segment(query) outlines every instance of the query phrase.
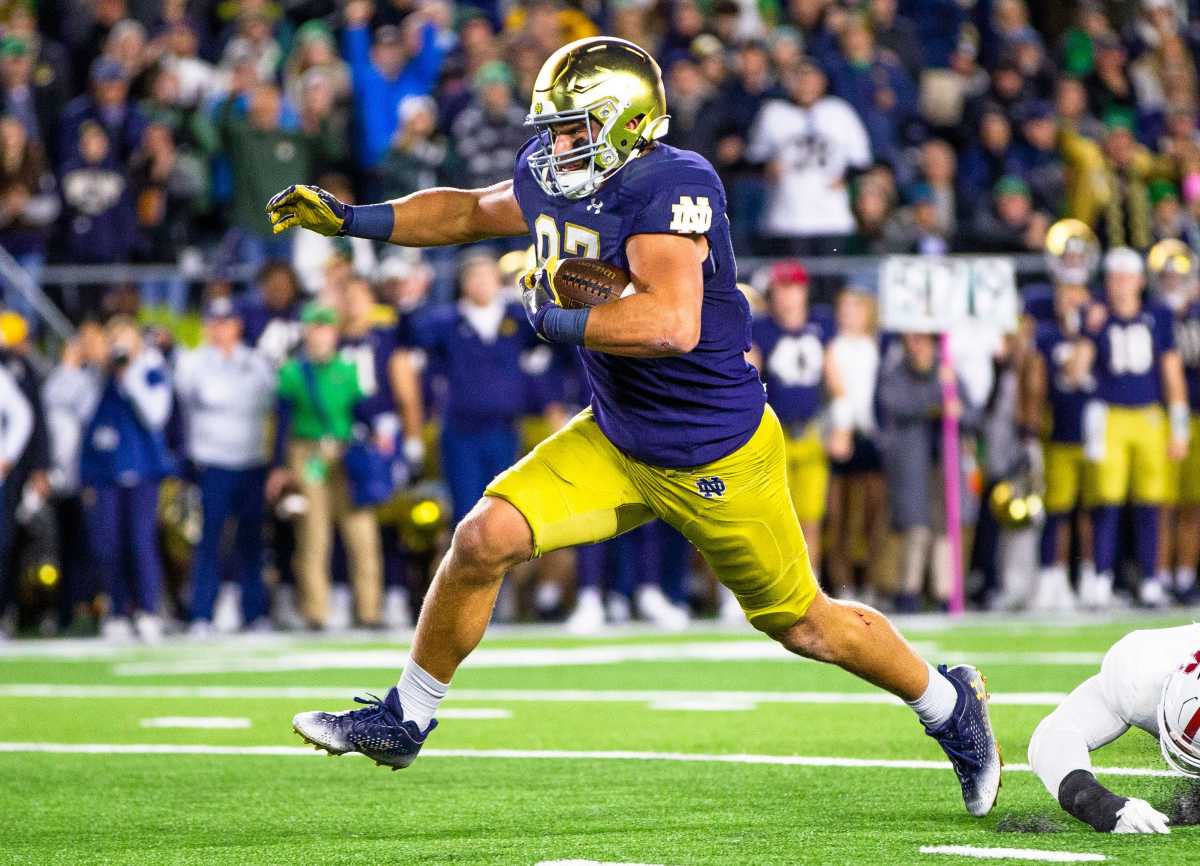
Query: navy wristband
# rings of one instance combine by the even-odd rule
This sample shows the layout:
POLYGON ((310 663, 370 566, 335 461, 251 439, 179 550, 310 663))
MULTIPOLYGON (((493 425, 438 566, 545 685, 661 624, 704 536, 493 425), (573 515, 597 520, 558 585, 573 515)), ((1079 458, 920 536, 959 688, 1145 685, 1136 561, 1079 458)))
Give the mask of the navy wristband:
POLYGON ((542 332, 548 341, 556 343, 572 344, 582 346, 588 317, 591 308, 573 309, 567 310, 557 306, 551 306, 546 312, 542 320, 541 327, 542 332))
POLYGON ((386 242, 390 240, 394 225, 394 210, 390 203, 356 206, 347 206, 341 234, 351 236, 386 242))

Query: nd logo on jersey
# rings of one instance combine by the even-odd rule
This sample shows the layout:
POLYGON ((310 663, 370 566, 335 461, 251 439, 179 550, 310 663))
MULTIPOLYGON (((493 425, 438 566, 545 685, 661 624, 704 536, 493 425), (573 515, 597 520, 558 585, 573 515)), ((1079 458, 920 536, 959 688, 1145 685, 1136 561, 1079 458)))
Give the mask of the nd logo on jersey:
POLYGON ((707 196, 699 196, 694 199, 690 196, 685 195, 680 197, 680 201, 672 206, 673 220, 668 228, 672 231, 689 234, 706 234, 711 226, 712 212, 707 196))

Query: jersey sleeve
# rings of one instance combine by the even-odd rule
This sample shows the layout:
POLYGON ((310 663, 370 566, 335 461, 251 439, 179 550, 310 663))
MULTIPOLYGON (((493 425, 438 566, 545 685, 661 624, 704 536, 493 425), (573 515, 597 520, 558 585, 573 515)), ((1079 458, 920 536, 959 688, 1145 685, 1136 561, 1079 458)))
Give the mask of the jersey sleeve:
POLYGON ((746 157, 750 162, 763 163, 773 158, 778 147, 778 137, 784 131, 778 105, 773 99, 764 105, 750 131, 746 157))
POLYGON ((1105 675, 1101 673, 1090 678, 1079 686, 1049 715, 1036 728, 1028 748, 1029 764, 1053 798, 1058 798, 1062 780, 1076 770, 1091 770, 1090 752, 1116 739, 1128 730, 1129 726, 1109 703, 1103 681, 1105 675))
POLYGON ((281 368, 278 375, 277 394, 279 398, 287 402, 294 402, 300 392, 299 365, 293 360, 286 363, 281 368))
POLYGON ((536 183, 528 164, 529 155, 538 146, 538 140, 536 136, 526 142, 520 149, 515 160, 513 172, 513 193, 520 208, 524 210, 522 201, 526 185, 530 183, 536 183))
POLYGON ((1174 324, 1174 315, 1170 310, 1163 307, 1155 308, 1155 348, 1160 354, 1177 348, 1174 324))
POLYGON ((407 322, 405 338, 408 346, 421 349, 436 356, 440 351, 452 317, 449 308, 435 307, 419 311, 407 317, 407 322))
POLYGON ((725 198, 722 185, 714 170, 698 156, 695 160, 663 161, 657 170, 639 178, 639 184, 646 193, 634 209, 635 215, 628 231, 628 235, 645 234, 706 235, 716 221, 725 220, 725 198))
POLYGON ((1051 355, 1053 351, 1055 342, 1055 329, 1049 322, 1040 322, 1035 329, 1034 342, 1035 349, 1045 358, 1048 363, 1052 360, 1051 355))
POLYGON ((857 113, 849 104, 844 102, 838 105, 838 126, 847 165, 856 168, 864 168, 870 164, 872 156, 870 142, 867 132, 857 113))

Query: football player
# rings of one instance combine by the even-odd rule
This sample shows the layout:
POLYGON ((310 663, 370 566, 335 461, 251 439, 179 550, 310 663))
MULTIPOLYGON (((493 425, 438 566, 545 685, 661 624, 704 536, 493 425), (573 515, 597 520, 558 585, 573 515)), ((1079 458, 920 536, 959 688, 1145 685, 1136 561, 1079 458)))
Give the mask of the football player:
POLYGON ((421 611, 409 661, 397 687, 355 712, 301 712, 292 723, 305 739, 335 754, 357 751, 398 769, 412 763, 433 727, 434 715, 458 666, 481 640, 503 577, 512 566, 559 548, 604 540, 659 517, 688 537, 737 597, 752 625, 796 653, 838 665, 905 699, 952 760, 969 813, 985 815, 995 802, 1001 765, 987 712, 985 685, 973 666, 935 669, 920 658, 881 614, 867 607, 827 599, 816 584, 788 490, 784 433, 754 369, 745 359, 750 327, 748 305, 738 289, 722 184, 710 164, 698 155, 662 144, 668 121, 659 65, 641 48, 619 39, 593 38, 569 43, 547 59, 535 82, 528 122, 536 134, 519 152, 512 179, 482 190, 429 189, 389 203, 348 207, 315 187, 291 186, 272 199, 267 208, 276 231, 300 225, 328 234, 349 233, 405 245, 441 245, 532 233, 541 266, 522 277, 523 301, 531 325, 544 340, 579 346, 593 390, 592 405, 493 481, 458 527, 421 611), (556 262, 563 255, 597 257, 628 270, 636 291, 594 308, 567 309, 556 302, 556 262))
POLYGON ((1189 599, 1195 589, 1197 561, 1200 557, 1200 417, 1195 414, 1200 408, 1200 299, 1196 296, 1200 283, 1197 259, 1188 246, 1179 240, 1167 239, 1156 244, 1147 255, 1151 286, 1157 299, 1173 312, 1175 340, 1183 364, 1189 403, 1192 413, 1188 452, 1183 461, 1170 461, 1167 502, 1163 515, 1160 551, 1159 581, 1165 586, 1170 586, 1181 599, 1189 599), (1169 567, 1173 558, 1175 563, 1174 572, 1169 567))
MULTIPOLYGON (((821 423, 821 412, 826 394, 837 397, 841 391, 832 357, 826 350, 835 332, 835 324, 829 316, 810 315, 808 273, 799 261, 781 261, 771 268, 767 294, 768 314, 753 319, 751 361, 759 369, 767 389, 767 399, 785 430, 789 488, 814 568, 819 570, 821 559, 819 547, 821 524, 825 514, 830 472, 821 423)), ((838 438, 848 446, 848 430, 841 429, 838 438)))
POLYGON ((1087 293, 1099 263, 1100 249, 1094 233, 1083 221, 1068 218, 1056 222, 1048 229, 1044 246, 1044 255, 1047 269, 1054 284, 1035 284, 1023 289, 1022 300, 1024 315, 1035 323, 1051 321, 1056 318, 1055 297, 1061 287, 1074 287, 1087 293))
MULTIPOLYGON (((1048 232, 1047 259, 1055 281, 1050 296, 1051 306, 1047 316, 1043 293, 1036 291, 1026 298, 1026 315, 1034 318, 1032 350, 1024 354, 1022 366, 1022 427, 1033 465, 1040 468, 1045 484, 1045 522, 1042 529, 1039 581, 1030 605, 1038 610, 1069 609, 1075 604, 1067 571, 1071 515, 1084 506, 1086 467, 1083 445, 1083 414, 1095 386, 1090 371, 1074 380, 1071 362, 1082 328, 1082 316, 1090 299, 1089 284, 1100 252, 1092 230, 1076 220, 1061 220, 1048 232)), ((1085 516, 1080 519, 1081 582, 1094 584, 1090 524, 1085 516)))
POLYGON ((1154 301, 1143 302, 1144 264, 1141 255, 1128 247, 1116 247, 1105 255, 1107 304, 1092 304, 1085 317, 1085 331, 1073 355, 1068 376, 1080 382, 1091 372, 1095 377, 1097 399, 1088 405, 1084 421, 1085 450, 1094 472, 1092 523, 1094 536, 1096 577, 1080 585, 1080 600, 1087 606, 1104 609, 1110 602, 1115 561, 1119 510, 1132 499, 1135 529, 1135 552, 1142 575, 1137 597, 1144 605, 1161 606, 1169 599, 1156 574, 1159 513, 1168 493, 1169 460, 1180 460, 1187 454, 1189 415, 1183 372, 1170 311, 1154 301))
POLYGON ((1200 776, 1200 666, 1200 625, 1191 624, 1180 627, 1134 631, 1115 643, 1105 655, 1099 673, 1082 682, 1036 729, 1028 747, 1028 763, 1065 811, 1099 831, 1121 833, 1169 833, 1168 818, 1141 799, 1123 797, 1108 790, 1094 777, 1089 753, 1109 744, 1134 726, 1158 738, 1163 758, 1172 769, 1193 777, 1200 776))
MULTIPOLYGON (((355 365, 363 398, 354 408, 355 436, 371 440, 375 449, 392 469, 393 479, 398 485, 406 481, 419 465, 423 456, 422 413, 418 379, 408 354, 398 344, 394 309, 377 304, 371 284, 363 278, 352 276, 341 290, 339 299, 342 313, 338 352, 343 359, 355 365)), ((384 621, 390 628, 411 627, 407 589, 389 583, 385 594, 384 621)), ((394 560, 398 554, 391 540, 381 535, 385 564, 385 580, 390 581, 403 570, 394 560)))

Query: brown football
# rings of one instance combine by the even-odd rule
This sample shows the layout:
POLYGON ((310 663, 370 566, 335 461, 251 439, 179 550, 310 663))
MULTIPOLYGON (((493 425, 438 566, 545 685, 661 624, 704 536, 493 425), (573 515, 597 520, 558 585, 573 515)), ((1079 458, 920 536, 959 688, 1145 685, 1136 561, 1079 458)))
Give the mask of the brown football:
POLYGON ((624 270, 612 264, 595 259, 575 257, 562 260, 554 277, 554 286, 562 306, 568 309, 577 309, 596 306, 618 299, 630 283, 630 277, 624 270))

